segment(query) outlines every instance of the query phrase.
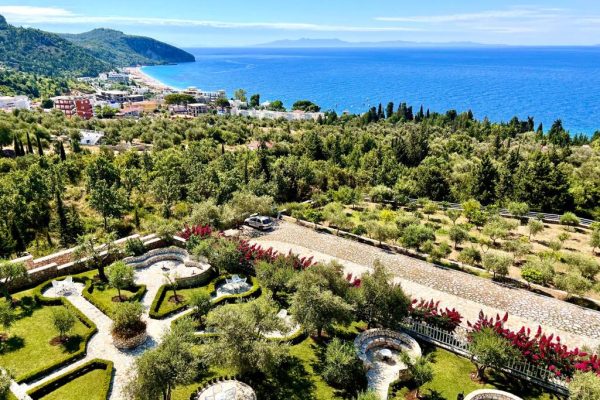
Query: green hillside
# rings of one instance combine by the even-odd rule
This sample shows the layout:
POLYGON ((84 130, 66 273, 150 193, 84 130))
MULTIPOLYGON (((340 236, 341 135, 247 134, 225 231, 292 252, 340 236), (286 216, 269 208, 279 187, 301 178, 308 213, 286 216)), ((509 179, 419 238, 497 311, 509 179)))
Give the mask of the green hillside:
POLYGON ((18 70, 39 74, 52 76, 68 74, 77 75, 95 75, 110 68, 110 64, 94 56, 88 51, 55 34, 50 33, 35 29, 15 27, 7 24, 5 18, 0 15, 0 63, 18 70))
POLYGON ((18 71, 49 76, 95 76, 112 68, 144 64, 144 65, 189 62, 195 61, 194 56, 175 47, 151 38, 127 35, 121 32, 107 29, 97 29, 80 34, 55 34, 36 29, 17 27, 8 24, 4 17, 0 15, 0 64, 18 71))
POLYGON ((119 31, 102 28, 79 34, 63 34, 60 36, 86 49, 92 54, 98 58, 104 60, 110 60, 120 66, 128 66, 142 64, 146 65, 155 64, 190 62, 196 61, 194 56, 182 50, 175 47, 148 37, 135 36, 127 35, 119 31))

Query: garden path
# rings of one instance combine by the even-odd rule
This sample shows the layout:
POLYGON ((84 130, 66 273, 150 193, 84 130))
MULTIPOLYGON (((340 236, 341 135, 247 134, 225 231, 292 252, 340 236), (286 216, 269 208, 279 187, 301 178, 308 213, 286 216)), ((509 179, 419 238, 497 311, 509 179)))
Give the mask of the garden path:
POLYGON ((586 345, 593 348, 600 344, 600 312, 582 308, 554 298, 540 296, 525 290, 512 288, 473 275, 439 267, 424 261, 386 251, 379 248, 329 234, 323 233, 288 222, 281 221, 272 231, 261 234, 251 239, 251 243, 257 243, 265 247, 271 247, 283 253, 291 251, 301 256, 313 256, 316 261, 325 261, 336 260, 343 264, 346 272, 357 276, 370 269, 377 258, 387 266, 408 294, 416 298, 420 298, 440 300, 440 306, 455 308, 466 318, 463 322, 476 320, 480 310, 491 316, 508 312, 510 316, 507 325, 515 330, 524 325, 536 330, 539 325, 548 333, 553 332, 561 337, 562 341, 572 346, 581 346, 586 345))
MULTIPOLYGON (((83 285, 77 285, 77 291, 66 297, 72 304, 96 324, 98 331, 88 342, 86 357, 46 376, 42 379, 30 384, 12 385, 11 390, 20 399, 30 389, 46 382, 72 370, 93 359, 97 358, 114 362, 114 375, 109 400, 120 400, 124 399, 123 390, 127 382, 129 373, 134 362, 135 358, 147 350, 154 347, 160 342, 162 334, 169 329, 172 321, 190 311, 183 311, 163 320, 150 319, 148 315, 150 306, 160 287, 165 283, 163 267, 170 268, 176 268, 181 264, 174 261, 164 261, 136 271, 136 283, 147 285, 147 292, 142 301, 145 309, 143 317, 147 324, 148 339, 145 344, 133 350, 119 350, 113 344, 111 333, 112 320, 82 296, 83 285)), ((49 297, 55 297, 52 287, 43 294, 49 297)))

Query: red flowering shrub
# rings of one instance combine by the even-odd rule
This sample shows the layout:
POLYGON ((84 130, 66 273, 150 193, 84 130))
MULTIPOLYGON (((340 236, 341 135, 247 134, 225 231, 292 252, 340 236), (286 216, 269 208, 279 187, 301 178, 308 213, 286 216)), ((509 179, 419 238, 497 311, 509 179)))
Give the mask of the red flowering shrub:
POLYGON ((300 257, 294 254, 290 251, 287 255, 281 255, 271 247, 266 249, 257 244, 251 244, 246 240, 239 240, 238 249, 241 253, 241 263, 246 266, 253 268, 254 264, 258 261, 263 261, 274 262, 277 257, 285 257, 292 264, 294 269, 299 270, 304 270, 315 264, 313 261, 313 257, 300 257))
POLYGON ((193 236, 200 238, 206 238, 212 234, 212 228, 209 226, 203 226, 198 225, 190 227, 186 225, 181 233, 181 237, 187 241, 193 236))
POLYGON ((453 332, 460 324, 462 320, 462 316, 457 310, 448 308, 442 309, 439 306, 439 301, 434 302, 434 300, 426 301, 422 299, 419 301, 413 299, 409 307, 409 316, 416 320, 425 322, 429 324, 450 332, 453 332))
POLYGON ((587 371, 592 371, 600 375, 600 363, 596 355, 589 355, 577 348, 571 349, 561 343, 561 338, 552 334, 546 336, 540 326, 533 335, 529 328, 522 327, 519 331, 512 331, 503 326, 508 319, 508 313, 502 318, 498 315, 489 318, 480 312, 478 320, 474 324, 468 323, 469 327, 474 331, 478 331, 484 328, 490 328, 511 342, 521 353, 526 360, 541 367, 546 368, 559 376, 571 377, 576 370, 587 371))
POLYGON ((360 287, 362 283, 361 279, 358 277, 354 277, 351 272, 346 275, 346 279, 352 287, 356 288, 360 288, 360 287))

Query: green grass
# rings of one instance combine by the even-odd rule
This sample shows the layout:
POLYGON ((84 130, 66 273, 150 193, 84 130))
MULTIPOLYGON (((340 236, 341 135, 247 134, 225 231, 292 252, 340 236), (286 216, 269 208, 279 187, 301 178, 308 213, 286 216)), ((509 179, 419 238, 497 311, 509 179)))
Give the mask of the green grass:
MULTIPOLYGON (((112 301, 113 298, 118 296, 118 291, 107 284, 107 283, 99 281, 94 281, 94 277, 98 274, 97 269, 73 276, 77 278, 83 279, 87 281, 93 280, 91 293, 85 293, 87 299, 99 309, 104 312, 110 315, 115 306, 117 303, 112 301)), ((121 290, 121 296, 128 298, 130 298, 135 295, 139 287, 137 286, 128 290, 121 290)))
POLYGON ((193 293, 200 292, 205 292, 210 294, 211 290, 208 285, 200 287, 194 288, 180 289, 176 290, 178 296, 183 296, 183 301, 179 303, 176 303, 168 300, 173 296, 173 290, 168 290, 165 294, 164 300, 162 301, 158 310, 158 313, 163 314, 175 311, 176 310, 182 308, 182 305, 187 306, 189 302, 192 297, 193 293))
POLYGON ((79 319, 70 333, 71 339, 66 345, 52 346, 49 342, 59 334, 53 326, 52 317, 53 311, 64 306, 46 306, 40 307, 34 304, 30 297, 24 296, 25 292, 14 297, 24 299, 18 309, 19 318, 9 330, 9 340, 3 344, 0 353, 0 365, 6 368, 18 379, 22 376, 32 371, 51 366, 68 358, 79 349, 82 339, 91 331, 79 319))
POLYGON ((96 369, 89 372, 69 382, 43 397, 39 400, 78 400, 82 399, 91 400, 105 400, 106 398, 104 383, 107 378, 108 371, 106 370, 96 369))
MULTIPOLYGON (((459 393, 467 394, 475 390, 487 388, 493 388, 506 391, 519 396, 525 400, 543 400, 558 399, 553 395, 545 392, 531 384, 527 385, 516 379, 499 374, 488 374, 488 378, 485 384, 474 382, 470 376, 475 369, 472 363, 467 359, 440 348, 433 349, 429 348, 432 357, 434 373, 433 381, 422 386, 419 391, 425 400, 455 400, 459 393)), ((393 399, 404 399, 409 390, 416 389, 410 385, 401 387, 393 399)))

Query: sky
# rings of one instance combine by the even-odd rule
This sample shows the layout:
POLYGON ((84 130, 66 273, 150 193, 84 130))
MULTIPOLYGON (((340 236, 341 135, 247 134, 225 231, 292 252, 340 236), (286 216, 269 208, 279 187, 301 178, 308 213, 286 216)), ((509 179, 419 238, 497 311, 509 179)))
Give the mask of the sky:
POLYGON ((100 27, 117 29, 127 33, 149 36, 182 47, 244 46, 284 39, 315 38, 336 38, 353 42, 394 40, 432 42, 474 42, 492 44, 527 45, 600 45, 600 2, 596 0, 434 0, 416 1, 394 0, 311 0, 296 1, 270 0, 229 0, 225 1, 191 0, 104 0, 100 1, 66 0, 47 1, 13 0, 0 0, 0 13, 13 25, 39 28, 53 32, 76 33, 100 27))

